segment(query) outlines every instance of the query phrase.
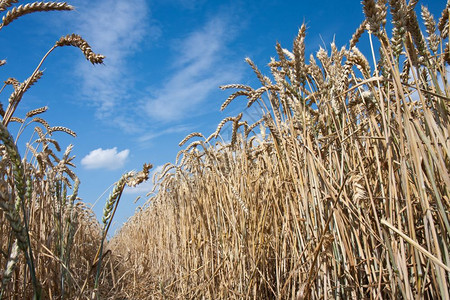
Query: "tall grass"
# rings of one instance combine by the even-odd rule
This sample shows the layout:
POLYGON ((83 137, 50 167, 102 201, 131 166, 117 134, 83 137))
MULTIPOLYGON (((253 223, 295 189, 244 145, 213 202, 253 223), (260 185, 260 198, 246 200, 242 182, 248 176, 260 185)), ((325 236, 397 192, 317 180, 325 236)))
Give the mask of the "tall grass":
POLYGON ((156 193, 149 200, 147 206, 129 220, 108 246, 112 251, 115 269, 119 274, 113 283, 132 299, 203 299, 449 299, 450 277, 449 103, 448 66, 450 59, 448 40, 449 3, 437 22, 425 7, 416 7, 417 1, 385 1, 363 0, 362 5, 366 18, 353 36, 348 48, 331 45, 331 51, 321 49, 309 58, 305 56, 305 25, 301 27, 290 51, 276 44, 277 58, 269 62, 270 76, 265 76, 251 60, 246 59, 260 83, 257 88, 236 83, 221 88, 235 90, 221 106, 224 110, 231 101, 245 98, 248 107, 257 105, 263 111, 258 122, 250 125, 242 114, 222 120, 215 133, 205 139, 199 132, 189 135, 180 145, 192 138, 198 139, 180 151, 176 164, 167 164, 157 178, 156 193), (371 51, 365 56, 357 47, 362 34, 369 35, 371 51), (231 141, 227 143, 220 139, 220 132, 226 123, 232 123, 231 141), (415 13, 420 10, 423 21, 415 13))

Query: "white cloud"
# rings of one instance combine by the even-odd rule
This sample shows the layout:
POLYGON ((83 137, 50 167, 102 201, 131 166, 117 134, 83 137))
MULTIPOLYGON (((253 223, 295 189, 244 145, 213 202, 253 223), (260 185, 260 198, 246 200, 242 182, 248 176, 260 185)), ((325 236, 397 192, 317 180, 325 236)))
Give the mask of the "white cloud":
POLYGON ((153 93, 145 102, 146 111, 150 117, 160 121, 170 121, 184 118, 194 112, 198 111, 200 104, 206 100, 212 91, 217 91, 219 85, 232 82, 239 80, 242 72, 236 63, 231 63, 226 58, 228 50, 226 44, 231 38, 233 27, 231 23, 223 17, 215 17, 206 23, 204 27, 192 33, 185 39, 177 43, 173 66, 174 70, 173 75, 165 80, 165 84, 159 88, 155 88, 153 93))
POLYGON ((125 162, 128 157, 129 153, 128 149, 122 150, 124 151, 117 152, 117 147, 110 149, 104 149, 100 148, 93 150, 81 160, 81 164, 88 169, 98 169, 103 168, 111 170, 118 169, 124 166, 125 162))

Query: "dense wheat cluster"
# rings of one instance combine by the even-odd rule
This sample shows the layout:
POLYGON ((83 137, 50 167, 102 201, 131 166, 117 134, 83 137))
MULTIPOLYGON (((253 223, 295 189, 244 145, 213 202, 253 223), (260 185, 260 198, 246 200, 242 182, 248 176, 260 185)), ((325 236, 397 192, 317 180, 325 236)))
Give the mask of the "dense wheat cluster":
MULTIPOLYGON (((362 5, 365 17, 346 47, 339 48, 334 44, 309 56, 305 55, 306 25, 301 26, 290 51, 277 44, 266 75, 250 59, 246 59, 259 81, 257 88, 241 84, 229 84, 220 88, 233 91, 220 107, 224 111, 231 102, 245 100, 247 107, 259 107, 260 120, 251 124, 244 113, 225 118, 208 137, 195 131, 180 142, 181 149, 174 164, 169 163, 154 177, 155 187, 145 207, 135 214, 109 242, 106 237, 125 186, 135 186, 148 179, 151 164, 144 164, 142 171, 125 173, 117 182, 108 197, 100 224, 78 196, 79 181, 73 170, 72 145, 62 152, 56 138, 60 134, 77 135, 63 126, 51 126, 42 116, 47 107, 31 110, 24 116, 16 116, 15 112, 25 92, 43 76, 42 65, 51 51, 62 46, 76 46, 92 64, 102 64, 104 56, 94 53, 88 43, 75 33, 61 37, 48 52, 31 75, 22 82, 14 78, 5 78, 0 109, 0 250, 1 282, 0 299, 362 299, 449 299, 450 279, 450 166, 449 111, 450 91, 447 78, 450 61, 448 38, 450 3, 436 20, 426 7, 413 0, 363 0, 362 5), (369 53, 362 54, 359 40, 363 35, 369 39, 369 53), (16 145, 19 135, 31 134, 30 144, 16 145), (226 127, 232 131, 228 142, 221 138, 226 127), (20 123, 14 134, 9 124, 20 123)), ((4 13, 0 29, 26 14, 41 11, 74 9, 66 3, 38 2, 17 6, 15 0, 2 0, 0 8, 4 13)))
POLYGON ((305 58, 305 25, 301 27, 290 51, 276 44, 277 58, 269 62, 270 76, 265 76, 251 60, 247 60, 260 82, 258 88, 235 83, 221 88, 234 90, 220 108, 225 109, 231 101, 246 101, 248 107, 257 105, 263 111, 258 122, 250 124, 242 114, 224 119, 213 134, 206 138, 200 132, 189 135, 179 144, 184 146, 191 139, 196 139, 179 153, 176 164, 167 164, 157 179, 157 193, 149 199, 147 207, 134 216, 113 240, 110 246, 125 277, 120 281, 129 297, 135 299, 393 299, 448 299, 450 286, 449 166, 449 90, 447 72, 449 58, 448 33, 448 4, 436 22, 425 6, 416 7, 417 1, 372 1, 362 2, 366 17, 349 42, 349 48, 332 45, 330 51, 322 50, 305 58), (369 35, 375 56, 362 54, 358 47, 361 34, 369 35), (231 124, 231 140, 227 143, 220 139, 221 130, 227 123, 231 124), (389 12, 392 25, 386 22, 389 12))

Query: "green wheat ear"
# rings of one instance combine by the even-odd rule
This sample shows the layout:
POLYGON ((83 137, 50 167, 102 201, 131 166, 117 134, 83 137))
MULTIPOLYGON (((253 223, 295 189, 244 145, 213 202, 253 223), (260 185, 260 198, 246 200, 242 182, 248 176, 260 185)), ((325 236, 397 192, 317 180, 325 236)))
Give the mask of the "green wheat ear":
POLYGON ((31 248, 31 243, 29 235, 29 226, 24 204, 25 197, 27 188, 25 182, 24 168, 17 148, 10 133, 4 125, 0 123, 0 138, 3 142, 7 153, 13 167, 15 195, 15 201, 14 206, 4 194, 0 200, 0 205, 6 212, 6 216, 18 241, 18 246, 24 253, 27 263, 29 267, 34 289, 34 295, 39 299, 40 291, 40 285, 36 277, 33 255, 31 248), (23 221, 20 216, 20 210, 23 214, 23 221))
POLYGON ((127 182, 127 180, 134 176, 136 172, 132 171, 122 175, 120 179, 116 183, 106 202, 104 207, 102 219, 103 226, 105 229, 112 217, 112 213, 114 206, 119 199, 127 182))
POLYGON ((7 154, 12 164, 14 177, 14 185, 16 193, 14 204, 11 202, 9 194, 6 187, 3 187, 2 196, 1 194, 0 204, 4 210, 18 241, 18 244, 21 250, 26 251, 27 249, 27 235, 25 227, 23 226, 20 214, 25 195, 24 171, 20 156, 17 147, 14 142, 12 137, 6 127, 0 123, 0 138, 3 142, 7 154))

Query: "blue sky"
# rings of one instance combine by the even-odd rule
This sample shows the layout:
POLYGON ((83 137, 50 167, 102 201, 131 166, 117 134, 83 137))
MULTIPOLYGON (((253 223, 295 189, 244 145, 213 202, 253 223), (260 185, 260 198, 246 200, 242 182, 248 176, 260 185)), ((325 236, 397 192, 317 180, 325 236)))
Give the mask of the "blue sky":
MULTIPOLYGON (((258 86, 252 71, 243 60, 248 56, 268 75, 267 63, 276 55, 275 46, 277 40, 284 48, 291 49, 293 40, 303 22, 307 23, 306 53, 315 53, 320 47, 327 48, 334 39, 338 47, 347 45, 354 31, 364 18, 360 1, 271 1, 141 0, 123 1, 101 0, 74 0, 68 2, 77 8, 71 12, 40 13, 23 16, 0 31, 1 59, 7 59, 7 64, 0 69, 3 80, 13 76, 22 82, 30 75, 48 49, 63 35, 78 33, 89 42, 93 50, 106 56, 104 65, 91 65, 75 47, 57 48, 44 64, 44 77, 26 93, 15 115, 20 117, 32 109, 46 105, 50 108, 43 116, 52 126, 59 125, 69 127, 79 135, 75 139, 64 134, 54 135, 64 148, 69 144, 74 144, 76 172, 81 181, 79 196, 87 203, 95 204, 94 210, 99 217, 111 186, 125 171, 141 169, 143 163, 152 163, 155 169, 167 162, 173 162, 179 149, 178 144, 189 133, 196 131, 209 135, 223 118, 236 115, 245 108, 245 104, 237 100, 222 113, 218 108, 231 92, 218 89, 221 84, 240 83, 258 86)), ((114 228, 118 228, 146 199, 145 195, 151 188, 151 182, 133 190, 127 189, 121 200, 114 228), (143 196, 135 205, 134 198, 143 196)), ((437 18, 446 1, 423 1, 437 18)), ((368 37, 364 35, 358 46, 363 49, 368 46, 368 37)), ((26 143, 32 132, 31 127, 22 137, 20 143, 26 143)), ((255 111, 245 110, 248 119, 257 118, 255 111)), ((0 95, 3 105, 9 96, 9 89, 0 95)))

